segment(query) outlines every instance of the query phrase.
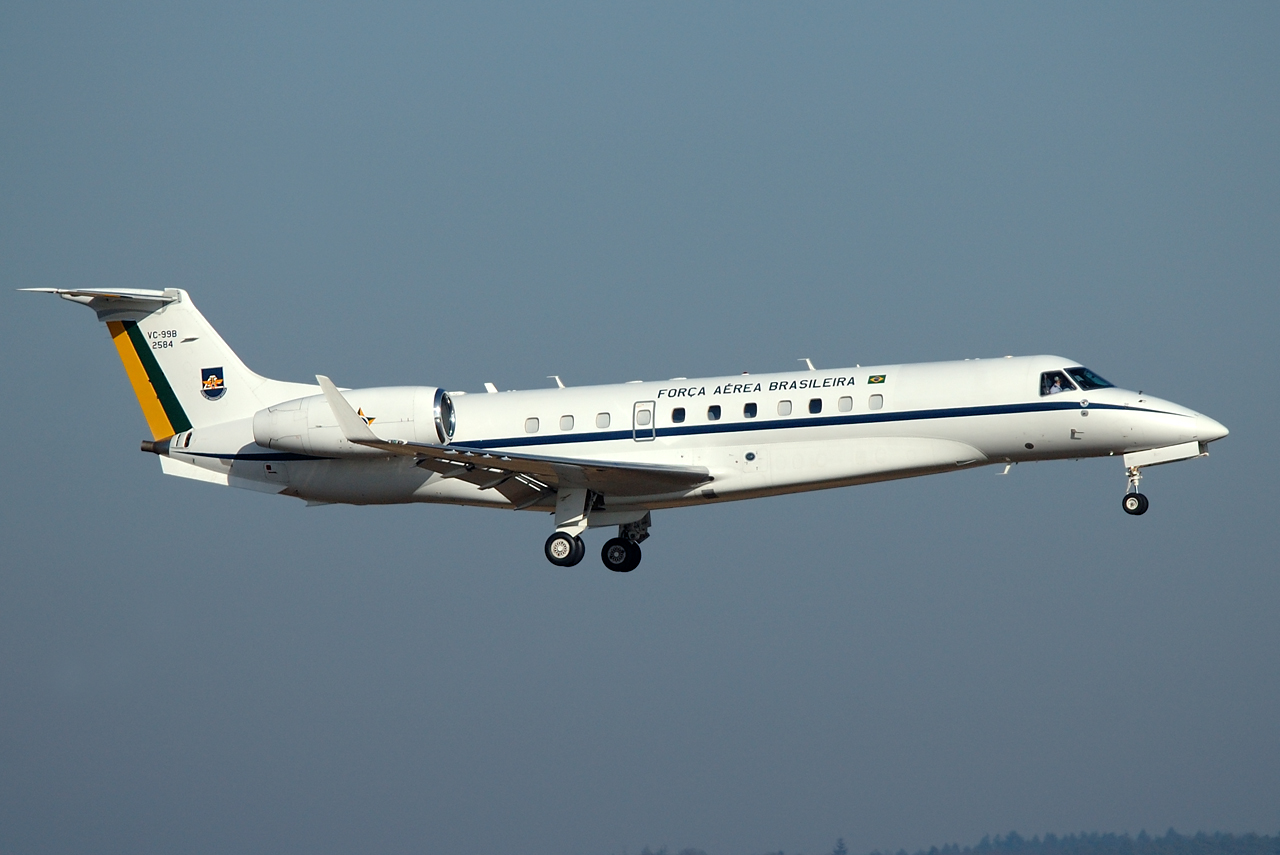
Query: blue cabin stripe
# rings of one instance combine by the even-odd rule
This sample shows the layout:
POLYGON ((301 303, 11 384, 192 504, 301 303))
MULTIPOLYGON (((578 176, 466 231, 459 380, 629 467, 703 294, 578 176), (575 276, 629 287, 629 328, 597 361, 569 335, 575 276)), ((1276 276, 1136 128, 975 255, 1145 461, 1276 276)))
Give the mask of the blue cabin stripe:
MULTIPOLYGON (((673 437, 842 425, 871 424, 1071 410, 1085 409, 1076 401, 1045 401, 1032 403, 853 414, 836 414, 825 416, 722 422, 694 425, 676 425, 656 429, 657 437, 673 437)), ((452 447, 482 450, 634 439, 632 429, 589 432, 523 436, 458 442, 452 447)), ((1165 411, 1111 404, 1091 404, 1088 409, 1102 410, 1106 409, 1161 413, 1165 411)), ((643 428, 647 436, 649 428, 643 428)))

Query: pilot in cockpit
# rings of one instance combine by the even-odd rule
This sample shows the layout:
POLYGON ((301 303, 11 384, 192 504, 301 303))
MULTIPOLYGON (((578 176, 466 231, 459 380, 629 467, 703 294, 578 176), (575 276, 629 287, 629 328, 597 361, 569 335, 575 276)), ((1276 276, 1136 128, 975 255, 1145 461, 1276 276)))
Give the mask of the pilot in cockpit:
POLYGON ((1072 390, 1075 388, 1062 372, 1058 371, 1046 372, 1041 376, 1041 396, 1054 395, 1066 391, 1072 390))

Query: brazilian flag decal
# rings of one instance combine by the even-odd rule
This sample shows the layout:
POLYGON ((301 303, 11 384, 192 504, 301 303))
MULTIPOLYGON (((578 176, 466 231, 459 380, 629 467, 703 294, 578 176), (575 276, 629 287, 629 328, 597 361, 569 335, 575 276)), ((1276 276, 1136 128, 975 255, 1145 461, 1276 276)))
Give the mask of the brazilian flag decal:
POLYGON ((154 439, 160 439, 191 429, 191 425, 168 380, 151 351, 142 333, 133 321, 109 321, 107 326, 120 356, 130 383, 136 395, 154 439))
POLYGON ((873 375, 868 378, 868 384, 880 384, 885 382, 886 375, 873 375))

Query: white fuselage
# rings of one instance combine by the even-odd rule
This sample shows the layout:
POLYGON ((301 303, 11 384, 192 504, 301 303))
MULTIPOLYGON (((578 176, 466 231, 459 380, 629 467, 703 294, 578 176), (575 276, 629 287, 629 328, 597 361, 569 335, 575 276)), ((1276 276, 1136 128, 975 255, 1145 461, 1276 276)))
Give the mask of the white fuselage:
MULTIPOLYGON (((1115 387, 1041 394, 1040 375, 1080 364, 1054 355, 926 363, 478 394, 451 393, 457 422, 450 446, 619 463, 703 467, 710 473, 710 483, 682 492, 605 499, 608 510, 651 509, 782 494, 922 475, 994 463, 1116 455, 1220 438, 1227 431, 1214 420, 1171 402, 1115 387)), ((292 453, 256 444, 252 418, 178 434, 169 448, 168 459, 206 471, 212 480, 323 502, 374 503, 428 502, 517 507, 504 493, 416 466, 411 458, 381 455, 366 447, 328 453, 292 453)), ((355 389, 343 394, 383 438, 437 442, 422 387, 355 389)), ((315 406, 313 430, 336 429, 336 420, 322 425, 327 407, 315 406)), ((554 496, 525 506, 542 512, 554 507, 554 496)))

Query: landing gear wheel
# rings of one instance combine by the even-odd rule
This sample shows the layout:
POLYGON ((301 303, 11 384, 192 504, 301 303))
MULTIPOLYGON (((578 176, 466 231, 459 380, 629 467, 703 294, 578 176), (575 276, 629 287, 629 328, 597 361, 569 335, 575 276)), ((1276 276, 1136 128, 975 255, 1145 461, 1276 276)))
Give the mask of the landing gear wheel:
POLYGON ((544 549, 547 559, 554 565, 565 567, 573 566, 581 561, 585 553, 585 546, 580 538, 572 536, 563 532, 555 532, 547 539, 544 549))
POLYGON ((1125 512, 1131 515, 1141 515, 1145 513, 1149 506, 1149 501, 1145 495, 1138 493, 1129 493, 1124 496, 1123 503, 1123 508, 1125 512))
POLYGON ((618 537, 611 539, 604 544, 601 553, 602 561, 607 568, 616 572, 629 572, 639 565, 642 556, 639 545, 625 538, 618 537))

